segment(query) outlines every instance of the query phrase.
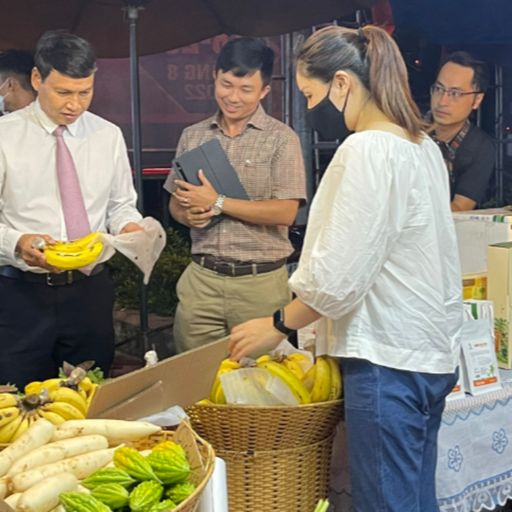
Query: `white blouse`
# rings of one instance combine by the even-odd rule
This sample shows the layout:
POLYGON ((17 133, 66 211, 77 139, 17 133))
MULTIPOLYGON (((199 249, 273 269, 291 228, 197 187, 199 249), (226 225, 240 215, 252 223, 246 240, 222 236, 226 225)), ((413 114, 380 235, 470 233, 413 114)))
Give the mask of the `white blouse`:
POLYGON ((298 268, 290 279, 290 287, 304 303, 333 321, 332 334, 316 351, 337 356, 361 358, 380 365, 404 370, 434 373, 452 373, 457 366, 462 318, 461 278, 455 231, 450 208, 448 175, 440 152, 435 143, 426 135, 418 145, 388 132, 370 130, 351 135, 338 149, 323 177, 311 207, 306 235, 298 268))

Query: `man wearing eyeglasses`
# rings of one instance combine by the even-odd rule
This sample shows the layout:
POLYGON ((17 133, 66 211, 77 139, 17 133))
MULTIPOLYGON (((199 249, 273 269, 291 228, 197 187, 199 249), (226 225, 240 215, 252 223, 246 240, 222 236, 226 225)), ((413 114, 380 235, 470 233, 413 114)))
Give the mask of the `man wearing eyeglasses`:
POLYGON ((471 113, 479 108, 489 83, 488 71, 484 63, 476 60, 466 52, 459 51, 449 55, 439 72, 436 81, 431 87, 431 110, 433 121, 431 136, 438 144, 443 154, 450 177, 451 207, 453 211, 471 210, 484 199, 495 164, 495 150, 492 138, 469 121, 471 113))

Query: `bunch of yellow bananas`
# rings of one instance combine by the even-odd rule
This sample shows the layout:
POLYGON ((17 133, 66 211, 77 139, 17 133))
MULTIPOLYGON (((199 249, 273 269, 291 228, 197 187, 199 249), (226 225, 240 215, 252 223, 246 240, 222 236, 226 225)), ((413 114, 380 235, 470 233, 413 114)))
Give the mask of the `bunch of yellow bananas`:
MULTIPOLYGON (((306 354, 297 352, 284 357, 275 358, 267 354, 260 357, 256 360, 256 366, 267 371, 284 382, 296 398, 299 404, 335 400, 341 397, 342 391, 342 379, 337 360, 329 356, 318 356, 313 364, 306 354)), ((221 362, 212 387, 209 399, 201 400, 200 404, 216 403, 225 405, 226 401, 220 378, 223 374, 240 368, 240 364, 229 359, 225 359, 221 362)))
POLYGON ((25 394, 20 396, 10 393, 0 393, 0 443, 8 443, 15 440, 28 429, 31 424, 41 417, 57 425, 71 419, 83 419, 87 416, 87 412, 98 385, 91 382, 90 377, 85 377, 72 389, 69 385, 69 380, 58 378, 49 379, 41 382, 37 380, 26 385, 25 394))
POLYGON ((60 389, 69 389, 80 395, 86 402, 86 413, 98 388, 98 384, 92 382, 90 378, 86 376, 81 376, 79 381, 78 381, 72 377, 67 379, 61 378, 53 378, 42 381, 33 381, 25 386, 24 391, 27 396, 32 394, 39 395, 46 389, 51 398, 51 392, 60 389))
POLYGON ((339 399, 342 394, 342 379, 340 370, 337 359, 327 355, 316 357, 315 363, 303 376, 301 380, 310 393, 312 402, 321 402, 339 399))
POLYGON ((94 232, 82 238, 71 242, 58 242, 52 245, 45 245, 44 252, 47 263, 61 270, 68 270, 77 269, 93 263, 98 259, 102 252, 103 248, 102 233, 94 232))

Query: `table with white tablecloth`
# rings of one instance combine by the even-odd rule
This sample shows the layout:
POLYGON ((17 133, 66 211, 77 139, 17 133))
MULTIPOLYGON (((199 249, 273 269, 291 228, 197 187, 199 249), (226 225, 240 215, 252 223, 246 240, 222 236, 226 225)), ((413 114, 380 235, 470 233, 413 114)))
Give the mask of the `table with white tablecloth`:
MULTIPOLYGON (((437 494, 440 512, 478 512, 495 509, 512 499, 512 383, 507 382, 502 389, 479 396, 469 396, 465 398, 448 402, 443 413, 438 443, 438 461, 436 477, 437 494)), ((352 511, 350 481, 347 465, 344 427, 343 422, 338 428, 333 457, 330 498, 336 512, 347 512, 352 511)))

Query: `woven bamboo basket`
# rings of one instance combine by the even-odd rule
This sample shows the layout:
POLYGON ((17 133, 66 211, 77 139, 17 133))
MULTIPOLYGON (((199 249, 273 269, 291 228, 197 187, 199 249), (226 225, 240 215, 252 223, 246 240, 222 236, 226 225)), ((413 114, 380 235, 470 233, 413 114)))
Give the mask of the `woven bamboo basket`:
POLYGON ((139 450, 149 449, 164 440, 172 440, 182 445, 186 453, 191 466, 191 473, 190 480, 196 487, 193 493, 185 500, 172 510, 175 512, 197 512, 200 499, 206 485, 211 477, 214 467, 215 457, 215 453, 211 445, 194 432, 190 426, 183 422, 176 431, 164 431, 129 444, 139 450))
POLYGON ((342 400, 291 406, 255 406, 241 405, 195 404, 187 409, 194 430, 214 447, 215 451, 263 451, 287 449, 291 447, 308 446, 323 440, 332 434, 342 415, 342 400))
POLYGON ((229 506, 230 512, 312 512, 318 500, 326 496, 328 492, 331 450, 334 436, 331 435, 325 439, 311 445, 282 450, 258 451, 217 451, 217 455, 226 462, 229 506))

